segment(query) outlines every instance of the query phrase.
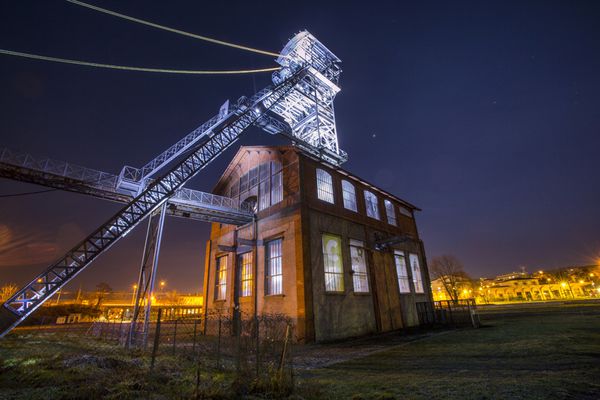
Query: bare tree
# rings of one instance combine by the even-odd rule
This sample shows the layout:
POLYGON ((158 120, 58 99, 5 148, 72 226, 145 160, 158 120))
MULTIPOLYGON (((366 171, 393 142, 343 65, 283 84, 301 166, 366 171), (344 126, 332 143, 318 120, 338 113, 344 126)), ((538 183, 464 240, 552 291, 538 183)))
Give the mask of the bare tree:
POLYGON ((470 282, 470 278, 466 273, 462 264, 454 255, 443 255, 432 259, 430 266, 430 270, 434 279, 439 279, 451 300, 455 302, 459 299, 459 285, 464 282, 470 282))
POLYGON ((0 287, 0 302, 4 302, 10 298, 18 289, 19 288, 15 285, 11 283, 10 283, 0 287))
POLYGON ((111 293, 113 290, 106 282, 102 282, 96 285, 96 306, 94 307, 100 307, 101 304, 106 294, 111 293))

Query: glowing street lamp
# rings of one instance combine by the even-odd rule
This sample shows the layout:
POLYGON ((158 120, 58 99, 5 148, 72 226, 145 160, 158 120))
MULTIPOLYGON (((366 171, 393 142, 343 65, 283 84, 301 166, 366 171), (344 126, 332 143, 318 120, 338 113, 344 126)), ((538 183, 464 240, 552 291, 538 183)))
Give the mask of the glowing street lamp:
POLYGON ((133 284, 132 289, 133 287, 132 298, 132 305, 135 305, 135 298, 137 287, 138 287, 137 284, 133 284))

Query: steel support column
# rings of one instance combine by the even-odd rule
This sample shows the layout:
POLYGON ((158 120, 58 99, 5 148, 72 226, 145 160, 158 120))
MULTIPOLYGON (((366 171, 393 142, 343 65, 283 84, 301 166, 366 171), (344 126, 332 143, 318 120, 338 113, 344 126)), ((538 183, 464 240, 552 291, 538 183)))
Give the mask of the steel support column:
POLYGON ((166 202, 159 209, 152 214, 149 220, 147 232, 141 264, 139 277, 137 285, 133 315, 130 326, 127 344, 128 347, 135 346, 146 347, 154 289, 164 222, 166 211, 166 202))

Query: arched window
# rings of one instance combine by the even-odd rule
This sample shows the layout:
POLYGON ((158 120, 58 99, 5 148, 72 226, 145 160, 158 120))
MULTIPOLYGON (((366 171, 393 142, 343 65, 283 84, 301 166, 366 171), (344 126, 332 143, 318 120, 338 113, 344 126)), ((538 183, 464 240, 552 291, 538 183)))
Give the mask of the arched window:
POLYGON ((366 205, 367 216, 368 216, 375 219, 380 219, 378 207, 378 201, 377 196, 372 193, 368 191, 365 191, 364 193, 366 205))
POLYGON ((332 179, 331 175, 325 171, 321 169, 317 169, 317 190, 319 199, 334 204, 334 199, 332 179))
POLYGON ((349 182, 345 180, 342 180, 343 203, 345 208, 357 212, 356 196, 355 189, 353 185, 349 182))
POLYGON ((386 199, 384 201, 386 213, 388 224, 396 226, 397 225, 395 212, 393 203, 386 199))
POLYGON ((250 196, 241 202, 241 207, 243 210, 247 210, 252 212, 255 213, 258 211, 257 197, 255 196, 250 196))

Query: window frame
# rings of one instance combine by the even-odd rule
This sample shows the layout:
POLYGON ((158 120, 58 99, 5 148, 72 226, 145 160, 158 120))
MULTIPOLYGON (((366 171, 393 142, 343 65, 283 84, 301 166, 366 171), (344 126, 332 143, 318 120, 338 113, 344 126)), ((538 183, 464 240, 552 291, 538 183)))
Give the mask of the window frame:
POLYGON ((387 221, 389 225, 397 226, 397 220, 396 216, 394 203, 387 199, 384 199, 384 209, 385 207, 387 221))
POLYGON ((356 188, 353 184, 346 180, 342 180, 342 195, 344 208, 352 211, 357 212, 358 211, 357 202, 356 192, 356 188), (351 191, 346 189, 351 188, 351 191))
POLYGON ((225 301, 227 298, 227 289, 228 267, 228 255, 221 255, 216 257, 215 282, 215 290, 214 301, 225 301), (222 267, 221 260, 225 261, 224 262, 224 270, 222 267))
POLYGON ((365 294, 370 293, 369 280, 367 262, 366 253, 366 249, 363 241, 351 239, 349 241, 349 246, 351 265, 353 290, 355 294, 356 293, 365 294), (364 268, 363 270, 359 270, 354 263, 355 259, 352 253, 352 249, 359 249, 362 253, 362 266, 358 265, 358 267, 364 268), (359 288, 357 291, 357 285, 359 288))
POLYGON ((239 297, 251 297, 253 294, 253 251, 249 251, 238 255, 239 269, 240 272, 239 277, 240 286, 239 287, 239 297))
POLYGON ((272 296, 283 295, 283 238, 281 237, 271 239, 265 243, 265 296, 272 296), (279 264, 278 266, 279 270, 277 274, 272 273, 272 265, 271 261, 275 259, 279 260, 279 264), (272 255, 272 250, 271 246, 278 243, 279 254, 275 256, 272 255), (275 292, 274 290, 273 278, 279 278, 278 288, 279 286, 279 292, 275 292))
POLYGON ((413 284, 415 289, 415 293, 421 294, 425 293, 423 281, 423 277, 421 268, 420 263, 420 258, 418 254, 414 253, 409 253, 409 262, 411 269, 413 284), (416 261, 417 269, 414 268, 413 260, 416 261))
POLYGON ((342 249, 342 240, 341 236, 324 232, 322 235, 322 243, 325 291, 327 293, 345 293, 344 274, 344 267, 342 249), (328 247, 331 240, 335 240, 337 249, 337 254, 333 253, 329 253, 329 249, 328 247), (326 242, 326 238, 330 239, 326 242))
POLYGON ((271 197, 270 205, 272 206, 282 201, 283 201, 283 169, 281 163, 278 161, 271 161, 270 191, 271 197))
POLYGON ((333 184, 333 178, 331 174, 323 169, 317 167, 316 172, 317 196, 319 200, 332 204, 335 204, 335 198, 333 184))
POLYGON ((379 220, 381 220, 381 216, 379 211, 378 202, 378 197, 373 193, 367 190, 364 190, 365 205, 366 211, 367 216, 374 219, 379 220), (371 215, 371 211, 373 211, 374 215, 371 215), (369 201, 374 199, 374 202, 369 201), (370 207, 370 205, 372 205, 375 207, 370 207))
POLYGON ((399 250, 394 250, 393 255, 396 268, 399 292, 401 294, 410 294, 412 291, 410 283, 411 280, 408 271, 408 267, 407 258, 404 252, 399 250), (398 263, 398 259, 403 259, 403 265, 398 263), (403 272, 403 274, 400 273, 403 272))

